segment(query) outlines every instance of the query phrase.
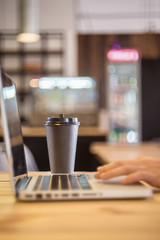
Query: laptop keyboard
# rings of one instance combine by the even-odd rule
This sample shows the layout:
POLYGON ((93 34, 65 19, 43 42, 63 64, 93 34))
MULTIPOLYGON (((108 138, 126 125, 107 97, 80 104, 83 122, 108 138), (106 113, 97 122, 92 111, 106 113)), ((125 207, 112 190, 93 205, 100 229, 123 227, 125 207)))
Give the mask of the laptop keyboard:
MULTIPOLYGON (((62 174, 58 175, 43 175, 45 176, 39 175, 33 188, 34 191, 41 190, 81 190, 79 189, 87 190, 91 189, 91 185, 89 183, 87 178, 85 174, 74 175, 74 174, 66 174, 60 175, 62 174)), ((32 177, 24 177, 20 179, 19 179, 16 184, 16 188, 18 191, 21 190, 25 189, 28 185, 32 177)))

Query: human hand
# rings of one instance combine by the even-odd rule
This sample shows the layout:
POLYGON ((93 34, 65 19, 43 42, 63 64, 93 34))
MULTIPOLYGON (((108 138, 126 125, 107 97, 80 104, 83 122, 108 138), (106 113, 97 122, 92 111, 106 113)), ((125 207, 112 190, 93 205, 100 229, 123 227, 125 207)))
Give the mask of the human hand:
POLYGON ((123 176, 125 175, 124 179, 120 180, 122 184, 129 184, 134 183, 140 181, 144 181, 154 187, 160 188, 160 158, 151 157, 145 156, 147 157, 140 157, 136 159, 130 160, 118 160, 112 163, 97 168, 97 172, 95 174, 95 178, 104 180, 109 179, 114 177, 123 176))

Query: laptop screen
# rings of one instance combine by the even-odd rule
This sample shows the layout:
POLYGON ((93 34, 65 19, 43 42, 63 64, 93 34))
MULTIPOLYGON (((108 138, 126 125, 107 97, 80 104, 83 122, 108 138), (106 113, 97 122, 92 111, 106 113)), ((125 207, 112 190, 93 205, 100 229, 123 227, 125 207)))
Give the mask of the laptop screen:
POLYGON ((2 110, 3 126, 4 130, 4 134, 6 145, 7 151, 8 159, 10 161, 12 161, 13 171, 13 175, 16 176, 23 174, 27 172, 25 156, 24 152, 24 148, 22 134, 21 126, 18 108, 16 96, 16 89, 15 85, 6 73, 1 69, 1 75, 0 79, 1 83, 1 95, 2 93, 1 104, 4 105, 0 107, 4 110, 2 110))

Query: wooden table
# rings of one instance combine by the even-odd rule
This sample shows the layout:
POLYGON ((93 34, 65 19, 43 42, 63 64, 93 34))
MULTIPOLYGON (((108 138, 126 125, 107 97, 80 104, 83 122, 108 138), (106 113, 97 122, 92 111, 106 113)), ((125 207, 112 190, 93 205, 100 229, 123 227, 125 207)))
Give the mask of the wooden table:
POLYGON ((129 146, 123 145, 110 145, 106 142, 93 142, 90 147, 90 151, 91 153, 96 155, 100 162, 103 164, 110 162, 112 162, 116 160, 127 159, 127 160, 137 158, 141 156, 150 156, 159 157, 160 159, 160 144, 155 143, 151 142, 143 142, 138 144, 132 145, 127 145, 129 146))
POLYGON ((9 179, 7 173, 0 173, 0 239, 3 240, 31 240, 33 239, 44 240, 94 240, 160 240, 160 193, 155 193, 152 198, 145 200, 122 200, 84 201, 58 202, 37 202, 33 203, 21 202, 16 201, 12 194, 9 179))

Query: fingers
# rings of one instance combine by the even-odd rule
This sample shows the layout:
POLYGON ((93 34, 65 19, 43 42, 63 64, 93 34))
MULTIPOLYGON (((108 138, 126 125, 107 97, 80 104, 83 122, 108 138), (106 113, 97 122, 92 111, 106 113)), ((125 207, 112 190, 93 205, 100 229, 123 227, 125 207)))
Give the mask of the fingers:
POLYGON ((104 180, 115 177, 127 175, 122 181, 123 184, 127 184, 134 183, 140 181, 144 181, 153 186, 156 187, 160 188, 160 161, 156 159, 147 157, 141 157, 136 159, 130 160, 119 160, 114 162, 110 164, 105 165, 97 169, 97 173, 95 174, 95 178, 104 180))
POLYGON ((145 176, 145 173, 141 171, 137 171, 139 172, 135 172, 129 175, 123 179, 122 179, 121 183, 122 181, 122 184, 129 184, 144 180, 145 176))
POLYGON ((119 161, 117 161, 109 164, 107 164, 103 166, 98 167, 97 169, 97 173, 95 174, 95 178, 102 178, 99 176, 102 176, 100 175, 110 170, 115 168, 116 167, 120 166, 120 165, 119 161))
POLYGON ((111 170, 122 166, 135 165, 137 164, 133 163, 136 161, 134 160, 135 161, 131 160, 118 160, 114 162, 113 163, 107 164, 103 166, 97 168, 97 173, 95 174, 95 178, 100 178, 101 174, 105 173, 111 170))
POLYGON ((95 178, 99 179, 106 180, 110 178, 126 175, 127 175, 136 171, 137 171, 137 167, 133 165, 124 165, 126 166, 122 166, 110 169, 107 171, 102 171, 95 174, 95 178))
POLYGON ((108 171, 116 167, 119 167, 123 165, 130 164, 131 162, 131 160, 118 160, 109 164, 107 164, 103 166, 97 168, 98 173, 99 172, 103 172, 108 171))
POLYGON ((138 171, 136 172, 135 172, 131 174, 130 174, 121 181, 123 185, 124 184, 128 184, 135 183, 140 181, 144 181, 149 184, 155 187, 159 187, 159 185, 157 183, 156 179, 152 175, 145 171, 138 171))

